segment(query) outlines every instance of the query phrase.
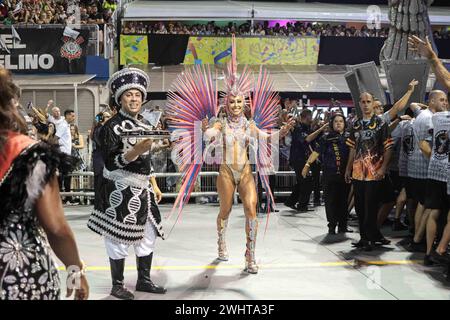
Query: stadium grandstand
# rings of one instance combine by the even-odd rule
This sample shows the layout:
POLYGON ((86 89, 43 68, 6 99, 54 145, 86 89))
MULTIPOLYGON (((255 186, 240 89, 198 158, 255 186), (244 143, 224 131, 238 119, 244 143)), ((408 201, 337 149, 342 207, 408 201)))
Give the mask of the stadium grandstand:
MULTIPOLYGON (((22 99, 25 104, 31 101, 36 105, 45 105, 49 97, 67 108, 75 109, 80 116, 77 120, 83 133, 87 131, 95 114, 100 110, 100 104, 107 103, 108 94, 104 84, 112 71, 125 65, 133 65, 146 70, 153 80, 150 86, 150 95, 160 104, 175 77, 185 65, 193 63, 206 63, 221 67, 226 59, 223 49, 207 62, 196 56, 194 36, 211 37, 210 42, 217 37, 222 38, 222 42, 233 33, 238 37, 266 39, 271 42, 272 51, 278 46, 283 47, 283 41, 289 44, 290 53, 283 57, 283 52, 275 53, 267 49, 262 60, 246 62, 256 67, 260 63, 269 65, 275 78, 276 88, 282 96, 303 99, 324 100, 330 99, 330 93, 350 106, 351 102, 348 88, 343 78, 348 66, 373 60, 379 65, 378 54, 388 32, 388 9, 385 3, 379 5, 379 27, 369 29, 366 24, 368 18, 367 5, 338 2, 325 4, 317 2, 202 1, 146 1, 86 0, 77 2, 50 0, 8 0, 0 3, 0 21, 3 34, 7 37, 12 25, 19 35, 23 32, 34 33, 44 28, 53 32, 66 26, 77 26, 87 34, 81 46, 84 50, 82 61, 73 60, 61 70, 46 67, 44 58, 35 56, 32 62, 26 54, 22 59, 0 55, 1 62, 17 73, 16 78, 22 86, 22 99), (27 70, 26 66, 34 66, 34 70, 27 70), (147 47, 142 52, 143 40, 147 47), (341 50, 353 46, 351 51, 341 50)), ((450 57, 448 42, 449 9, 437 1, 429 10, 430 21, 443 58, 450 57)), ((429 87, 434 84, 431 76, 429 87)))

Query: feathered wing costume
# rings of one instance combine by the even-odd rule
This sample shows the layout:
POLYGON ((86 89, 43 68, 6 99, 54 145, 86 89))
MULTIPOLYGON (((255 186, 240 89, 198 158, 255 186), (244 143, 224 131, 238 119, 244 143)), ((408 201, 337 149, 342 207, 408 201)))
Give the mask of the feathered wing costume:
MULTIPOLYGON (((177 222, 184 206, 188 201, 205 158, 204 153, 205 148, 201 136, 201 124, 204 119, 217 119, 219 109, 218 100, 217 73, 213 74, 208 66, 196 65, 180 74, 174 83, 173 88, 168 94, 167 115, 169 130, 173 133, 173 138, 176 161, 182 174, 180 191, 175 201, 172 213, 178 210, 177 222)), ((237 72, 237 64, 235 39, 233 35, 232 40, 232 56, 225 73, 225 109, 227 113, 227 119, 223 122, 222 133, 226 136, 224 127, 231 128, 227 124, 232 124, 248 132, 253 123, 258 137, 255 149, 255 159, 256 167, 267 195, 267 209, 274 205, 273 195, 269 185, 268 175, 273 172, 272 155, 272 142, 270 138, 270 131, 274 129, 277 123, 277 111, 278 99, 277 95, 273 90, 273 84, 267 71, 261 68, 256 83, 250 70, 246 65, 240 75, 237 72), (246 120, 242 115, 234 116, 229 108, 228 98, 238 96, 248 100, 250 109, 251 121, 246 120)), ((247 222, 248 243, 246 257, 251 255, 254 267, 249 267, 251 273, 257 273, 257 268, 254 259, 254 244, 256 240, 257 218, 247 222)), ((224 237, 227 221, 218 219, 219 243, 219 259, 227 260, 224 237)), ((250 171, 250 166, 238 172, 240 176, 244 170, 250 171)), ((234 181, 238 186, 239 178, 234 177, 234 181)))
MULTIPOLYGON (((265 137, 259 141, 263 142, 258 144, 256 162, 257 170, 261 180, 262 186, 266 192, 266 208, 276 207, 272 191, 269 184, 269 175, 273 173, 274 168, 273 161, 274 151, 272 147, 274 141, 266 136, 276 128, 278 120, 278 109, 277 107, 279 100, 277 93, 273 91, 273 83, 269 76, 268 72, 260 66, 260 70, 254 89, 254 94, 251 103, 251 113, 256 126, 265 137)), ((267 229, 268 218, 265 225, 267 229)))
POLYGON ((177 78, 168 94, 168 102, 166 108, 166 116, 173 139, 174 149, 180 151, 175 162, 179 165, 179 169, 182 174, 181 185, 178 197, 176 198, 173 209, 178 208, 178 217, 181 212, 184 205, 188 202, 195 183, 204 161, 203 156, 203 146, 202 141, 195 141, 195 130, 200 130, 199 125, 203 119, 216 117, 218 112, 217 90, 217 83, 214 83, 213 76, 209 67, 205 67, 201 65, 195 65, 193 68, 187 69, 181 74, 177 78))

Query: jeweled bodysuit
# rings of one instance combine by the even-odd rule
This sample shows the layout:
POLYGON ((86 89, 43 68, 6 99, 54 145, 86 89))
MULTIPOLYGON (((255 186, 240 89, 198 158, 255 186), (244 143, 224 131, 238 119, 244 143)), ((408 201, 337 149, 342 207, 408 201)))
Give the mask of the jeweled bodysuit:
POLYGON ((224 120, 222 126, 222 132, 224 139, 224 158, 221 167, 231 173, 235 184, 239 185, 240 180, 245 168, 250 168, 247 153, 247 148, 249 144, 250 137, 248 120, 243 116, 236 119, 229 118, 224 120))

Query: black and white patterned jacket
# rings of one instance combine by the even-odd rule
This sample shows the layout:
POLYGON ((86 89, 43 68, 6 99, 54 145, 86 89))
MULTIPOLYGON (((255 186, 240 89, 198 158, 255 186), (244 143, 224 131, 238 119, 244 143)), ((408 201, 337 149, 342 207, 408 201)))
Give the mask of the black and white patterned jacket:
POLYGON ((134 138, 123 140, 120 134, 127 130, 139 128, 149 128, 143 119, 135 119, 121 110, 103 126, 100 138, 102 154, 105 161, 102 183, 99 189, 94 191, 100 193, 94 205, 94 209, 88 222, 88 227, 95 232, 120 243, 131 244, 139 243, 143 238, 145 225, 147 220, 151 222, 160 237, 164 237, 161 222, 161 218, 150 182, 150 178, 154 174, 151 162, 151 156, 149 152, 139 156, 132 161, 126 161, 125 155, 129 149, 133 147, 136 142, 134 138))

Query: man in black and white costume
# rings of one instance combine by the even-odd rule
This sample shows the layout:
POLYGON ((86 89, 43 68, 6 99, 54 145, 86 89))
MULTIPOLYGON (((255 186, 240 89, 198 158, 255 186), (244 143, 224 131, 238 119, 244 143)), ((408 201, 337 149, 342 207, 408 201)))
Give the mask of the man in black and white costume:
POLYGON ((93 231, 103 236, 110 263, 113 287, 110 294, 120 299, 132 300, 134 296, 124 285, 124 268, 129 246, 133 245, 137 260, 138 279, 136 286, 136 291, 164 294, 165 288, 153 284, 150 278, 150 273, 155 242, 158 236, 164 238, 161 222, 161 218, 157 203, 161 198, 161 193, 156 183, 150 160, 151 139, 146 139, 136 143, 133 139, 122 139, 121 133, 131 130, 147 130, 151 128, 139 113, 146 98, 146 94, 149 83, 149 77, 139 69, 131 68, 125 68, 113 74, 108 82, 108 86, 121 110, 104 125, 100 138, 102 154, 105 160, 105 165, 103 173, 103 182, 98 191, 100 195, 94 205, 94 209, 88 222, 88 227, 93 231))

